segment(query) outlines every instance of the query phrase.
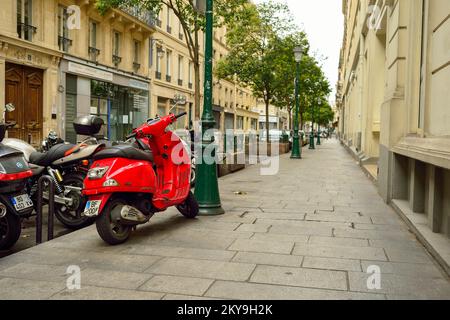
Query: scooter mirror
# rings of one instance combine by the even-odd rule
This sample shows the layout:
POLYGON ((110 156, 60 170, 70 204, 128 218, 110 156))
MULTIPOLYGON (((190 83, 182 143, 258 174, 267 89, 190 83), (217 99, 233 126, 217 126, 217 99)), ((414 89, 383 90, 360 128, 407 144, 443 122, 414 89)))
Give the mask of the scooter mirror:
POLYGON ((7 104, 6 104, 5 108, 6 112, 13 112, 15 111, 15 107, 14 104, 10 103, 9 103, 7 104))

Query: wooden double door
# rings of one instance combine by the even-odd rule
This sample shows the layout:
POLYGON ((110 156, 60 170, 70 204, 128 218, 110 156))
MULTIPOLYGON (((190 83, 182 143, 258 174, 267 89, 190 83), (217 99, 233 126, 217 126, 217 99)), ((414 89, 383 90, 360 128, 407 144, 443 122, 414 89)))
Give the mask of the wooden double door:
POLYGON ((6 117, 7 121, 12 121, 16 122, 16 126, 8 131, 9 138, 17 138, 28 142, 36 146, 39 145, 42 139, 43 115, 43 70, 32 68, 25 66, 8 63, 6 64, 5 85, 5 104, 12 103, 16 108, 14 112, 8 113, 6 117))

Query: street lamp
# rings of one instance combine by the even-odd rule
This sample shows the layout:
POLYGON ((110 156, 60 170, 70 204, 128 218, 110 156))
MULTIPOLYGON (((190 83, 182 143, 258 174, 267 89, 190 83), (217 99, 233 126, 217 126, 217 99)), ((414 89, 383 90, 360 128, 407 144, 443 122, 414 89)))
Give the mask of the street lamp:
POLYGON ((206 18, 205 43, 205 70, 204 93, 204 105, 202 117, 202 149, 200 157, 202 161, 198 161, 197 170, 197 178, 195 192, 195 196, 199 204, 199 214, 209 216, 224 214, 224 210, 222 209, 218 185, 217 166, 215 159, 215 152, 212 152, 211 159, 205 159, 206 150, 211 150, 210 145, 214 143, 214 136, 211 132, 215 125, 215 120, 212 109, 213 65, 213 0, 207 0, 205 14, 206 18))
POLYGON ((299 139, 299 119, 300 107, 299 94, 300 72, 300 63, 302 59, 303 51, 303 47, 299 46, 294 49, 294 53, 296 64, 296 68, 295 91, 295 100, 296 104, 295 113, 294 124, 293 145, 291 159, 301 159, 301 147, 299 139))
POLYGON ((320 108, 322 104, 322 99, 319 97, 317 101, 318 101, 318 111, 319 109, 318 116, 317 124, 318 126, 318 134, 317 143, 315 144, 320 145, 321 145, 321 141, 320 136, 321 132, 320 127, 320 108))

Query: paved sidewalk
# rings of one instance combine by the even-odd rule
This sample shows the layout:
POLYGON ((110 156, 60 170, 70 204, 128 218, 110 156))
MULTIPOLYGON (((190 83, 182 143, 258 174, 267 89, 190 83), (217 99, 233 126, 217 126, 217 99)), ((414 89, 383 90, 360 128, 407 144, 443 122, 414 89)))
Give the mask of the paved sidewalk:
POLYGON ((450 299, 450 282, 394 212, 382 202, 371 182, 365 177, 360 168, 334 139, 326 142, 315 151, 304 150, 304 159, 300 161, 290 160, 288 155, 282 157, 278 176, 261 176, 258 165, 220 180, 222 198, 227 214, 219 217, 204 217, 191 221, 185 219, 173 210, 155 217, 150 224, 138 228, 129 242, 122 246, 110 247, 101 242, 94 226, 0 260, 0 299, 264 299, 450 299), (66 290, 67 268, 70 264, 81 266, 81 290, 66 290), (374 265, 381 269, 381 290, 367 289, 367 268, 374 265))

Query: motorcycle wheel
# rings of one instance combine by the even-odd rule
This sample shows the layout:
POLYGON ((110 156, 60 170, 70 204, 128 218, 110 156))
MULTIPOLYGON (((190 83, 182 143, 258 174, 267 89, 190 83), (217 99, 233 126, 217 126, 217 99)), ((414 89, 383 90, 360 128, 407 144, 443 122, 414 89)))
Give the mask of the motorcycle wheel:
POLYGON ((20 236, 21 232, 21 221, 19 217, 8 212, 5 217, 0 219, 0 250, 6 250, 11 248, 18 240, 20 236))
MULTIPOLYGON (((95 219, 82 215, 84 211, 86 203, 86 198, 72 191, 66 196, 73 198, 74 204, 71 208, 64 205, 59 204, 55 204, 55 215, 57 218, 66 228, 74 230, 80 229, 85 227, 93 223, 95 219)), ((62 184, 64 186, 71 186, 76 187, 83 188, 83 184, 85 175, 81 173, 72 173, 65 175, 62 184)))
POLYGON ((195 198, 194 193, 190 192, 187 199, 186 198, 185 202, 180 205, 177 206, 178 211, 184 216, 189 219, 193 219, 198 216, 199 210, 199 206, 197 201, 195 198))
POLYGON ((114 209, 118 206, 124 206, 128 204, 122 199, 118 198, 109 201, 96 221, 96 226, 98 233, 102 239, 102 240, 111 245, 118 245, 123 243, 127 241, 130 236, 132 228, 128 226, 121 225, 119 222, 113 221, 111 215, 114 209))

